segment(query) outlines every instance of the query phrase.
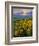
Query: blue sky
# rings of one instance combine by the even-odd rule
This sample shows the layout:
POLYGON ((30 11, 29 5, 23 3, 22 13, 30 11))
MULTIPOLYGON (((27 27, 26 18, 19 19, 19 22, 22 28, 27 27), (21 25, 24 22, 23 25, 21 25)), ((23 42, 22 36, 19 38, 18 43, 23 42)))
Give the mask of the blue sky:
POLYGON ((25 9, 13 8, 13 14, 16 14, 14 15, 18 14, 23 15, 28 15, 26 14, 32 11, 32 9, 25 9))

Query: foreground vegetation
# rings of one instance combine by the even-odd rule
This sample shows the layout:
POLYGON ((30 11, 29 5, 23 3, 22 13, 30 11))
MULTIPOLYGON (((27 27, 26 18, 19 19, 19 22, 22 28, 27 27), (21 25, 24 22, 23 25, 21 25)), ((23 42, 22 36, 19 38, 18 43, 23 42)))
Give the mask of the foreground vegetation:
MULTIPOLYGON (((21 19, 23 20, 18 20, 14 21, 14 33, 11 33, 15 36, 13 37, 23 37, 32 36, 32 19, 21 19)), ((13 25, 12 24, 12 26, 13 26, 13 25)))

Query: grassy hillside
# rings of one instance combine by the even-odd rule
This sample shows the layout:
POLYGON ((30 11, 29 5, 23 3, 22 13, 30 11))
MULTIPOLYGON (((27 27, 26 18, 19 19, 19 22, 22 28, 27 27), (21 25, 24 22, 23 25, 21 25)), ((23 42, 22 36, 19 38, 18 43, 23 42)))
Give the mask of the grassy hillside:
POLYGON ((12 31, 12 35, 15 37, 21 37, 32 36, 32 18, 27 18, 29 19, 23 19, 14 21, 14 23, 12 23, 12 27, 14 24, 14 35, 12 31))

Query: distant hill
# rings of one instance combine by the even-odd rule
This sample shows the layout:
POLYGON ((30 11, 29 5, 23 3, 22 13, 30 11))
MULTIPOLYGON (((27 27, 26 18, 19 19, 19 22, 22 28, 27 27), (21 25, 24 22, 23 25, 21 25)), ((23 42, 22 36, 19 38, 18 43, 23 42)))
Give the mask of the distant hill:
POLYGON ((15 20, 26 19, 33 17, 32 16, 32 11, 30 12, 28 12, 27 15, 21 15, 20 13, 14 14, 13 19, 15 20))

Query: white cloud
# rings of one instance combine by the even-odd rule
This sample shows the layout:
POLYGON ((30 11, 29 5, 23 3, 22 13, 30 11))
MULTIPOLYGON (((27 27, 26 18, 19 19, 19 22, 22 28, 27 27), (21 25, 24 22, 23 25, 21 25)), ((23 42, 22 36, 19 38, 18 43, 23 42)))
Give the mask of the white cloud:
POLYGON ((18 9, 14 8, 13 10, 13 14, 21 13, 19 14, 23 15, 27 15, 28 14, 25 14, 29 12, 33 10, 31 9, 20 9, 16 8, 18 9))

